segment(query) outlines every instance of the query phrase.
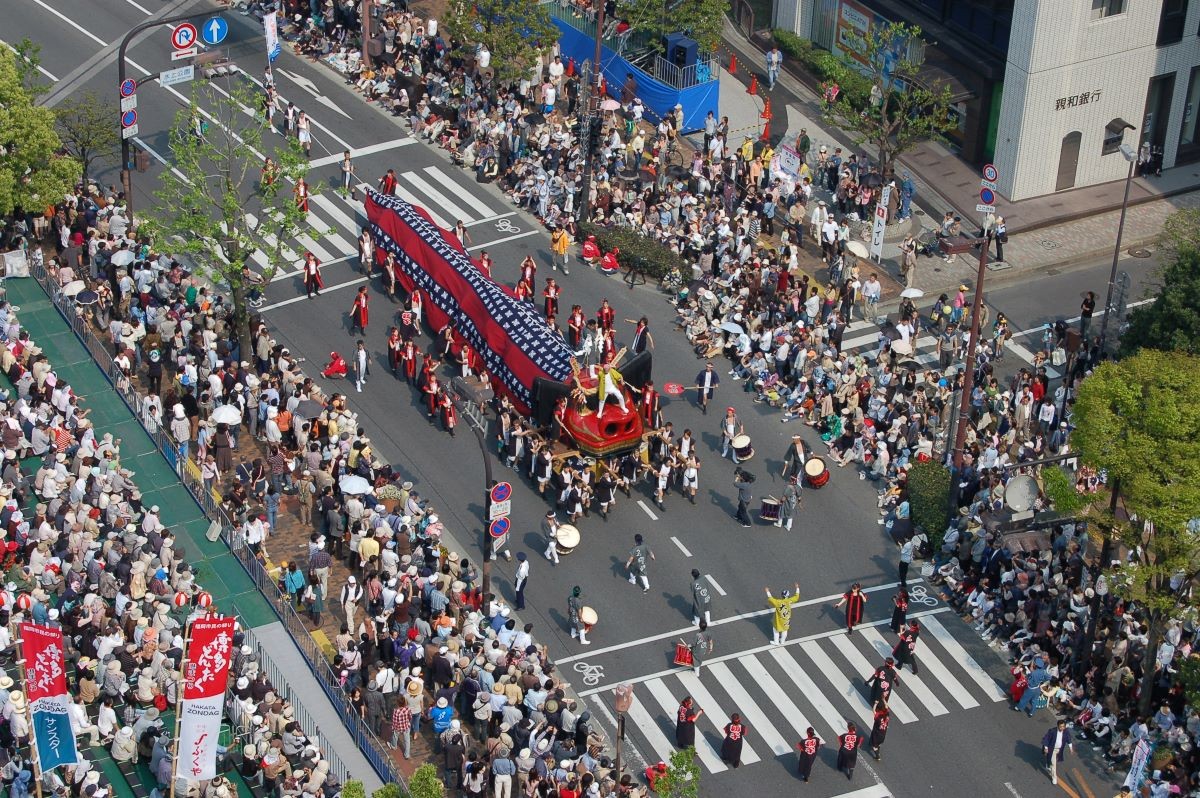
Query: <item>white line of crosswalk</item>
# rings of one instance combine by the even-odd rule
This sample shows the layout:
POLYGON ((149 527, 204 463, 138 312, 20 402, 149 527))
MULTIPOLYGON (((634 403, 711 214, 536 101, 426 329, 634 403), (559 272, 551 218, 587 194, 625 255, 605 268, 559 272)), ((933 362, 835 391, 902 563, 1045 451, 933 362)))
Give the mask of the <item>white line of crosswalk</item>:
MULTIPOLYGON (((848 325, 844 334, 840 351, 844 354, 851 355, 877 352, 879 348, 879 327, 871 322, 857 321, 848 325), (863 333, 851 336, 850 333, 863 333)), ((914 360, 921 366, 932 366, 938 362, 937 345, 937 336, 927 332, 918 336, 914 360)), ((1013 356, 1027 364, 1034 364, 1034 353, 1023 345, 1010 339, 1005 345, 1005 353, 1013 356)), ((1046 372, 1050 379, 1058 379, 1062 374, 1052 366, 1046 365, 1046 372)))
MULTIPOLYGON (((681 698, 690 696, 705 715, 697 722, 696 745, 700 764, 713 774, 728 769, 718 753, 724 726, 733 712, 739 713, 749 729, 742 749, 742 764, 753 765, 768 755, 783 756, 793 753, 792 741, 802 737, 810 725, 826 741, 843 732, 851 719, 867 730, 874 721, 865 681, 878 663, 891 654, 892 647, 878 623, 860 626, 853 634, 816 635, 785 646, 772 646, 706 662, 699 677, 688 668, 631 681, 638 685, 627 731, 651 758, 666 761, 673 750, 675 717, 681 698)), ((905 669, 891 695, 890 706, 895 720, 907 724, 1005 699, 1005 692, 932 613, 918 616, 924 632, 917 647, 917 661, 922 670, 920 676, 905 669)), ((851 797, 891 795, 878 785, 846 794, 851 797)))

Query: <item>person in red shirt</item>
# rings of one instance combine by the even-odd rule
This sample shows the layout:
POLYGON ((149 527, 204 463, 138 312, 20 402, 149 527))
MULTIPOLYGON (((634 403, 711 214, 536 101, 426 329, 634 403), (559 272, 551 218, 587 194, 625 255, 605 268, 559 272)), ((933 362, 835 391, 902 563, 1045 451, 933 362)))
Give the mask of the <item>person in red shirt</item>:
POLYGON ((384 194, 390 196, 394 194, 397 183, 397 179, 395 175, 394 169, 388 169, 386 173, 378 180, 379 191, 384 194))
POLYGON ((600 261, 602 253, 595 239, 595 235, 589 235, 586 241, 583 243, 581 255, 584 261, 589 265, 594 266, 600 261))
POLYGON ((403 370, 405 380, 412 385, 416 385, 417 365, 417 351, 413 342, 409 339, 404 345, 399 354, 399 360, 403 370))
POLYGON ((567 320, 568 330, 567 340, 573 352, 577 352, 581 349, 583 332, 586 322, 583 315, 581 306, 576 304, 572 306, 571 312, 567 320))
POLYGON ((683 749, 695 745, 695 721, 704 714, 703 710, 695 708, 693 700, 689 695, 682 700, 677 710, 676 743, 678 748, 683 749))
POLYGON ((324 288, 323 279, 321 275, 321 263, 312 252, 306 252, 304 256, 303 271, 303 281, 307 296, 310 300, 314 295, 319 296, 320 289, 324 288))
POLYGON ((890 721, 890 709, 885 701, 881 700, 875 702, 873 710, 873 726, 869 742, 872 754, 876 760, 881 760, 880 749, 885 739, 890 721))
POLYGON ((615 320, 615 311, 611 306, 606 298, 604 298, 596 314, 597 323, 601 330, 607 331, 613 328, 615 320))
POLYGON ((455 436, 455 428, 457 424, 457 412, 450 395, 443 387, 440 392, 440 397, 438 403, 442 425, 452 438, 455 436))
POLYGON ((543 290, 544 304, 544 312, 547 317, 556 317, 558 314, 558 301, 561 290, 554 278, 546 278, 545 286, 543 290))
POLYGON ((806 731, 806 737, 795 745, 799 752, 798 759, 798 773, 806 784, 809 780, 813 765, 816 760, 822 741, 817 737, 814 729, 810 726, 806 731))
POLYGON ((492 271, 493 261, 486 250, 481 250, 477 265, 479 269, 485 276, 490 278, 492 275, 492 271))
POLYGON ((368 307, 369 299, 367 286, 360 286, 352 304, 350 311, 351 324, 350 329, 350 334, 354 336, 356 329, 365 334, 368 322, 368 307))
POLYGON ((639 402, 639 411, 648 427, 655 429, 660 425, 656 424, 660 417, 660 401, 659 394, 654 388, 653 382, 647 380, 641 390, 641 398, 639 402))
POLYGON ((396 327, 390 327, 387 342, 387 353, 389 366, 394 375, 398 376, 401 360, 400 356, 403 342, 396 327))
POLYGON ((531 287, 535 285, 537 266, 531 255, 526 255, 520 265, 521 279, 527 280, 531 287))
POLYGON ((349 370, 346 362, 339 353, 335 351, 330 353, 330 362, 321 372, 323 377, 330 378, 344 378, 349 370))
POLYGON ((294 191, 297 206, 300 211, 306 214, 309 212, 309 203, 310 191, 307 183, 302 177, 296 184, 294 191))
POLYGON ((845 605, 847 634, 851 633, 855 625, 859 624, 862 620, 864 607, 868 597, 862 592, 860 582, 852 585, 851 590, 843 594, 835 608, 845 605))
POLYGON ((730 721, 724 728, 725 736, 720 753, 721 759, 735 769, 740 767, 740 759, 744 740, 748 730, 738 713, 733 713, 730 721))
POLYGON ((852 777, 853 771, 857 763, 857 753, 862 741, 854 722, 849 722, 846 732, 838 737, 839 747, 837 759, 837 765, 838 771, 844 773, 849 781, 852 777))

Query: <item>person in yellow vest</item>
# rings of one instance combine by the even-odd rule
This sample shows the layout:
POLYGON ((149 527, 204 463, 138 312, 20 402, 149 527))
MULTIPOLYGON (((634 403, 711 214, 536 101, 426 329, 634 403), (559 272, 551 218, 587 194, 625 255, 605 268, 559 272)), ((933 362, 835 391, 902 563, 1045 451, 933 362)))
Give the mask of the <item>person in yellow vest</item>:
POLYGON ((739 154, 744 163, 748 164, 754 159, 754 144, 752 138, 748 136, 746 136, 743 143, 740 148, 739 154))
POLYGON ((552 268, 557 271, 559 259, 561 259, 563 275, 569 275, 569 251, 571 244, 571 237, 563 227, 556 225, 553 230, 551 235, 552 259, 552 268))

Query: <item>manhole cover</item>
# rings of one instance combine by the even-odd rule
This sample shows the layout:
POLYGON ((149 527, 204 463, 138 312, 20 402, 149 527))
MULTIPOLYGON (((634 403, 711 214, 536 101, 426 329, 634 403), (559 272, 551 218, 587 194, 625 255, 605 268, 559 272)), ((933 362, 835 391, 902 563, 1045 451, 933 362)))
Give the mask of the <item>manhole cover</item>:
POLYGON ((1152 254, 1150 250, 1143 248, 1132 248, 1126 252, 1132 257, 1137 258, 1149 258, 1152 254))
POLYGON ((1048 250, 1052 250, 1057 248, 1060 246, 1059 242, 1052 240, 1048 240, 1044 239, 1039 242, 1042 247, 1048 250))
POLYGON ((926 216, 925 212, 919 209, 915 209, 917 210, 914 210, 914 215, 921 216, 926 216))

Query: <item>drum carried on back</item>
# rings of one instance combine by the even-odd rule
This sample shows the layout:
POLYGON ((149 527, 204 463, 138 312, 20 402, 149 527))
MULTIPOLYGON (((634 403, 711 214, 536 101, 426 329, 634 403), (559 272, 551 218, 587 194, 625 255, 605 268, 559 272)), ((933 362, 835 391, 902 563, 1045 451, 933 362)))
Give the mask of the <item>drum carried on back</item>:
POLYGON ((811 456, 805 463, 804 468, 806 481, 809 486, 815 489, 823 487, 830 480, 830 473, 823 458, 816 456, 811 456))
POLYGON ((598 614, 594 609, 588 606, 583 606, 580 611, 580 619, 584 625, 585 632, 590 632, 594 626, 598 623, 598 614))
POLYGON ((734 437, 731 441, 731 445, 739 461, 752 458, 754 454, 750 436, 742 434, 734 437))
POLYGON ((556 545, 560 555, 565 556, 571 553, 579 544, 581 540, 581 534, 578 528, 571 524, 563 523, 558 527, 556 535, 556 545))

